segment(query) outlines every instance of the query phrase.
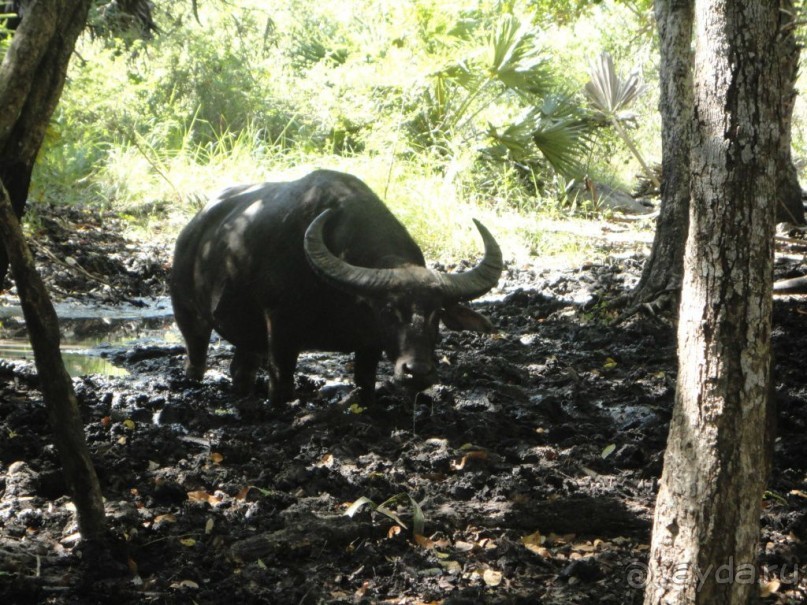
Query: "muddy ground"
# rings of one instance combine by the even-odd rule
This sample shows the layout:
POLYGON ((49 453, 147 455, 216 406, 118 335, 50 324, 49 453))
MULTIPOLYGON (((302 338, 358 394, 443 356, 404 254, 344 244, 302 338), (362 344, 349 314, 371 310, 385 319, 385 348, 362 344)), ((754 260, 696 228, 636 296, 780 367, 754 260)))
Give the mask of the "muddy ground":
MULTIPOLYGON (((540 258, 531 266, 511 266, 494 297, 475 304, 499 329, 492 337, 447 332, 439 349, 442 383, 412 399, 389 385, 389 367, 381 368, 377 405, 363 410, 350 396, 350 359, 332 354, 306 354, 298 368, 298 401, 272 410, 263 400, 238 400, 231 392, 226 368, 231 353, 225 342, 212 347, 212 367, 201 386, 182 377, 183 348, 175 343, 120 349, 108 353, 131 373, 125 377, 81 376, 74 382, 114 533, 125 546, 120 563, 100 572, 83 565, 75 520, 64 486, 32 363, 0 361, 0 603, 201 603, 445 603, 639 604, 652 513, 673 399, 676 369, 673 326, 665 320, 640 313, 614 327, 600 304, 631 287, 639 276, 643 258, 622 252, 607 262, 567 271, 542 270, 540 258)), ((803 347, 807 324, 807 300, 795 296, 777 299, 775 307, 776 395, 779 423, 774 472, 765 502, 759 559, 763 577, 763 603, 803 603, 807 598, 807 383, 803 347)), ((170 250, 122 240, 116 218, 100 213, 44 209, 35 236, 42 274, 55 294, 111 302, 164 293, 170 250)), ((781 277, 805 272, 799 251, 777 266, 781 277)))

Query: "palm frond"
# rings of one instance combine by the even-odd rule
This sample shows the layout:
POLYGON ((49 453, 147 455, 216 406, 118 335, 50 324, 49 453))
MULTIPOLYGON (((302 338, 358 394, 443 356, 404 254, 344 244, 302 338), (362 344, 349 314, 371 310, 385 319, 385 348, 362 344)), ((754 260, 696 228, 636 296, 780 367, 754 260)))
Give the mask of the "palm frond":
POLYGON ((540 96, 550 90, 555 82, 548 54, 544 52, 539 43, 537 30, 526 27, 514 16, 508 14, 499 23, 491 37, 490 44, 492 55, 489 68, 491 75, 507 87, 520 92, 527 92, 540 96))
POLYGON ((639 163, 651 182, 660 188, 660 183, 648 165, 623 124, 635 119, 635 114, 627 110, 629 106, 644 92, 645 88, 637 71, 632 72, 628 77, 622 78, 617 74, 610 54, 604 52, 599 56, 599 61, 591 65, 590 72, 591 79, 585 86, 585 93, 588 98, 596 116, 612 126, 623 140, 639 163))
POLYGON ((489 150, 493 156, 502 157, 505 153, 515 161, 524 161, 540 153, 557 172, 567 176, 577 176, 583 171, 579 159, 584 156, 589 143, 590 125, 573 110, 567 97, 553 97, 546 99, 541 107, 531 108, 511 124, 501 129, 489 128, 489 135, 497 144, 489 150))
POLYGON ((466 58, 458 62, 445 67, 433 75, 436 77, 452 80, 468 91, 474 91, 484 84, 485 79, 482 74, 471 66, 466 58))
POLYGON ((622 122, 636 116, 627 110, 646 89, 637 70, 633 71, 627 77, 621 78, 616 71, 613 60, 609 53, 603 52, 599 57, 590 67, 589 75, 591 79, 584 87, 585 94, 595 111, 609 120, 613 117, 622 122))

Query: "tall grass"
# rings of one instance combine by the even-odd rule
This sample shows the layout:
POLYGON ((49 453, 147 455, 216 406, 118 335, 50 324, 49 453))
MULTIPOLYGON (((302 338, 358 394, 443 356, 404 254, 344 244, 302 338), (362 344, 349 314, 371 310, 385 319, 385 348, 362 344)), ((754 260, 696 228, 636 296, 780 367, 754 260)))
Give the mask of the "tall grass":
MULTIPOLYGON (((171 238, 211 192, 234 183, 293 178, 318 167, 343 170, 360 176, 390 205, 431 257, 449 261, 478 253, 481 244, 469 218, 480 217, 497 235, 510 258, 554 250, 536 235, 542 221, 571 215, 551 169, 493 158, 484 152, 488 128, 525 108, 519 94, 496 95, 494 104, 479 106, 448 128, 444 116, 468 100, 463 81, 439 82, 437 75, 454 65, 475 65, 491 51, 488 42, 506 11, 541 35, 549 60, 558 65, 565 86, 580 90, 590 58, 607 49, 619 59, 632 44, 631 17, 608 0, 583 19, 570 21, 557 35, 544 28, 536 4, 524 1, 464 0, 448 3, 432 0, 404 2, 337 0, 329 3, 240 1, 198 3, 199 23, 186 3, 159 3, 156 17, 162 33, 149 43, 82 38, 34 178, 33 201, 96 204, 116 209, 128 217, 140 236, 171 238)), ((590 173, 616 182, 630 180, 631 157, 608 137, 596 137, 601 153, 582 158, 590 173)), ((640 132, 638 139, 652 157, 658 132, 651 127, 640 132)), ((589 252, 573 242, 565 247, 579 255, 589 252)))

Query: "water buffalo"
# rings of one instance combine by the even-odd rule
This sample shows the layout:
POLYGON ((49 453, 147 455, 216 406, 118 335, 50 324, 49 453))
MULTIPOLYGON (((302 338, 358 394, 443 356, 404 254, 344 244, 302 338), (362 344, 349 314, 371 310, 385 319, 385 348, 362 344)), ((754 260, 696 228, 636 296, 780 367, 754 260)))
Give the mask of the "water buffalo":
POLYGON ((434 350, 440 319, 448 328, 491 331, 490 321, 460 303, 480 296, 496 285, 502 270, 502 254, 495 240, 484 226, 475 221, 484 243, 484 257, 473 270, 448 275, 427 268, 420 248, 379 198, 359 179, 339 172, 318 170, 297 181, 236 186, 228 189, 199 212, 181 232, 176 243, 170 289, 176 322, 185 340, 188 354, 186 373, 192 379, 202 379, 212 329, 236 347, 230 370, 235 391, 244 394, 252 392, 258 367, 267 365, 272 403, 285 402, 293 397, 293 377, 299 352, 309 350, 355 352, 355 382, 363 402, 373 401, 377 366, 384 352, 394 364, 394 379, 415 391, 429 387, 437 378, 434 350))

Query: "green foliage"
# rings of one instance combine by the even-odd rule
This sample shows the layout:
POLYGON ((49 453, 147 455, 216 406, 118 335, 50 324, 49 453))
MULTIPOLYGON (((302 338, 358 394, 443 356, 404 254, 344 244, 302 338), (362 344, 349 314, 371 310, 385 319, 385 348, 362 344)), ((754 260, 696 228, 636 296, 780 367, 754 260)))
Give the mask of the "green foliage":
POLYGON ((602 0, 531 0, 530 4, 532 9, 542 23, 553 23, 559 25, 569 25, 593 13, 604 5, 622 4, 638 18, 640 30, 647 30, 647 25, 652 19, 647 18, 653 9, 653 0, 616 0, 609 2, 602 0))
POLYGON ((13 32, 8 29, 8 20, 16 16, 15 13, 0 13, 0 54, 4 55, 10 43, 13 32))
MULTIPOLYGON (((605 47, 617 57, 647 54, 636 50, 635 31, 627 27, 636 7, 649 2, 509 0, 416 0, 409 2, 336 0, 330 3, 213 0, 198 4, 198 19, 191 3, 156 3, 154 17, 160 32, 147 42, 112 28, 82 38, 36 171, 34 198, 110 205, 145 220, 144 228, 173 234, 211 190, 238 182, 296 177, 317 166, 354 172, 372 186, 412 230, 428 255, 463 256, 477 252, 478 238, 467 217, 470 213, 492 226, 497 236, 514 238, 505 248, 535 247, 523 236, 523 217, 510 223, 507 213, 567 215, 589 211, 569 201, 563 184, 583 173, 612 175, 632 170, 633 161, 621 141, 605 132, 591 138, 591 125, 581 108, 587 63, 605 47)), ((651 120, 634 134, 639 148, 653 147, 651 120)), ((654 98, 642 96, 632 108, 640 114, 653 107, 654 98)))
POLYGON ((486 157, 500 161, 512 161, 537 169, 543 161, 563 174, 578 174, 582 172, 581 161, 587 150, 587 137, 590 129, 576 103, 575 96, 564 91, 565 87, 549 55, 541 45, 539 29, 526 24, 513 15, 506 15, 497 22, 484 47, 474 49, 465 57, 433 74, 433 85, 422 93, 421 112, 409 123, 415 141, 426 147, 434 146, 446 152, 458 146, 487 141, 486 157))

